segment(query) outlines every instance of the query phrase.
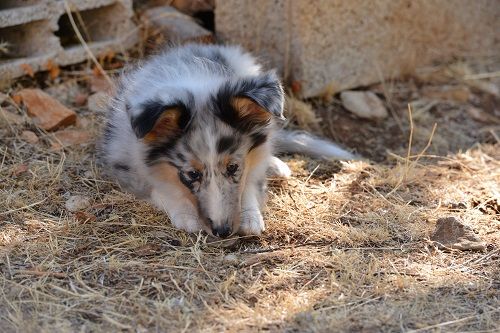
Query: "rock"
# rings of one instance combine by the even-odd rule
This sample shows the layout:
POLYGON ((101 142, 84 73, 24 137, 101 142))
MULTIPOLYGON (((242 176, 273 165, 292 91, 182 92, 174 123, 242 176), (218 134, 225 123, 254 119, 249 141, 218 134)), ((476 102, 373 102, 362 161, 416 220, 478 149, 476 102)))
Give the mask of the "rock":
POLYGON ((0 127, 4 127, 10 125, 18 125, 23 123, 23 117, 10 111, 6 108, 0 108, 0 127))
POLYGON ((238 265, 239 263, 238 257, 234 254, 228 254, 223 257, 223 261, 225 264, 234 265, 238 265))
POLYGON ((39 142, 39 138, 38 137, 35 133, 31 131, 26 130, 21 132, 21 139, 31 144, 35 144, 39 142))
POLYGON ((442 87, 424 87, 421 92, 423 96, 428 99, 435 100, 453 101, 455 102, 464 103, 468 101, 471 97, 471 93, 468 87, 464 86, 446 86, 442 87))
POLYGON ((70 211, 71 212, 75 212, 83 210, 89 207, 91 204, 90 198, 84 196, 78 195, 74 195, 76 196, 72 196, 66 201, 65 206, 66 210, 70 211))
POLYGON ((73 101, 76 106, 82 106, 86 104, 89 96, 85 93, 79 93, 74 96, 74 101, 73 101))
POLYGON ((368 91, 367 92, 355 91, 345 91, 341 93, 340 97, 345 108, 361 118, 370 119, 382 119, 388 116, 387 110, 380 99, 372 92, 368 91))
POLYGON ((64 127, 75 124, 77 116, 75 112, 69 109, 52 97, 41 90, 37 89, 23 89, 16 94, 14 98, 21 100, 24 105, 26 106, 28 115, 34 119, 36 125, 47 131, 52 131, 64 127))
POLYGON ((198 12, 209 11, 213 11, 215 4, 215 0, 172 0, 170 2, 173 7, 182 12, 190 15, 198 12))
POLYGON ((436 228, 430 238, 440 249, 455 249, 464 251, 467 250, 471 250, 482 251, 486 249, 486 245, 473 231, 470 227, 464 224, 455 217, 448 217, 437 219, 436 228))
POLYGON ((88 143, 91 139, 91 136, 88 131, 82 130, 68 129, 66 130, 62 130, 55 133, 53 135, 56 140, 57 141, 52 143, 52 149, 58 149, 64 147, 75 145, 88 143))
POLYGON ((91 92, 95 93, 96 92, 109 92, 113 90, 113 88, 112 84, 107 78, 102 75, 92 75, 90 79, 90 88, 91 92))
POLYGON ((87 106, 90 111, 98 113, 105 113, 109 96, 106 92, 101 91, 93 94, 88 97, 87 106))
POLYGON ((169 6, 161 6, 152 8, 145 11, 142 17, 145 22, 145 25, 149 28, 152 35, 162 34, 169 42, 180 43, 193 41, 204 42, 214 42, 213 34, 209 31, 200 26, 189 16, 184 14, 169 6))

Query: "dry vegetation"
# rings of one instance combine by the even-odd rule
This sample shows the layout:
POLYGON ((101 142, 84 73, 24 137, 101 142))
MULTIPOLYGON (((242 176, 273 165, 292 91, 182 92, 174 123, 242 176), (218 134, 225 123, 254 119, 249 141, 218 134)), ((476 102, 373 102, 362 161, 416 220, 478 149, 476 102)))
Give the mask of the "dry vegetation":
MULTIPOLYGON (((94 143, 63 149, 50 148, 53 138, 27 121, 17 124, 4 121, 0 131, 0 332, 63 332, 154 331, 165 332, 218 331, 357 332, 401 331, 422 332, 445 331, 495 332, 500 330, 500 165, 498 100, 475 83, 461 81, 465 65, 456 66, 435 68, 430 72, 398 82, 388 82, 370 88, 384 96, 393 116, 378 125, 350 117, 337 101, 307 101, 324 121, 313 119, 305 104, 295 103, 295 123, 313 128, 355 149, 375 162, 324 162, 296 156, 285 158, 295 173, 291 180, 271 179, 266 219, 269 227, 264 236, 223 242, 202 235, 190 235, 172 228, 163 213, 121 191, 116 185, 103 178, 95 160, 94 143), (457 216, 471 226, 488 245, 485 252, 445 252, 435 249, 428 240, 438 217, 457 216), (430 86, 439 90, 448 85, 468 88, 467 101, 425 99, 424 93, 430 86), (90 207, 73 215, 64 208, 70 195, 82 195, 91 199, 90 207), (413 129, 412 150, 407 154, 410 126, 406 105, 413 101, 413 129), (21 138, 21 131, 31 129, 40 137, 40 143, 30 144, 21 138), (486 118, 473 117, 466 111, 474 104, 486 118)), ((89 91, 89 71, 66 70, 48 91, 71 107, 76 93, 89 91)), ((83 120, 78 126, 97 134, 102 116, 72 105, 83 120)), ((33 81, 16 84, 12 89, 37 84, 33 81)), ((479 69, 491 71, 490 65, 498 64, 498 59, 479 69)), ((9 99, 2 105, 12 108, 14 103, 9 99)))

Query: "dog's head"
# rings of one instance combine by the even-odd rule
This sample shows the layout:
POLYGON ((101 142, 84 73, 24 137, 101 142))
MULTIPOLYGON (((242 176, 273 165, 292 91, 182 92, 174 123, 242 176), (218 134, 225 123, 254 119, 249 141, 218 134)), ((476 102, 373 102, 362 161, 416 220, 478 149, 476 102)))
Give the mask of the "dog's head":
POLYGON ((254 77, 226 81, 200 100, 199 96, 188 90, 178 93, 176 98, 166 101, 160 96, 156 99, 146 101, 139 106, 140 110, 131 119, 132 126, 137 136, 146 146, 146 163, 150 167, 152 177, 159 182, 168 182, 168 185, 177 184, 177 190, 187 192, 183 194, 190 196, 198 208, 200 216, 216 236, 225 237, 238 230, 239 225, 242 188, 250 168, 257 167, 258 160, 268 153, 269 146, 267 142, 275 117, 282 118, 283 106, 283 91, 279 81, 275 74, 270 72, 254 77))

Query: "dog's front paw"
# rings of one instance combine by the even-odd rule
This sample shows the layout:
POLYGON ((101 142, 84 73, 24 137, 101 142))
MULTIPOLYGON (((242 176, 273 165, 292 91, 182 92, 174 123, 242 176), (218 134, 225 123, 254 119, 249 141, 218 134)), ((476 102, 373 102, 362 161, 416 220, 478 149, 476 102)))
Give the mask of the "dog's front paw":
POLYGON ((171 217, 171 221, 173 226, 178 229, 185 231, 189 233, 195 233, 203 230, 203 227, 199 218, 199 217, 194 215, 188 214, 179 213, 174 216, 171 217))
POLYGON ((263 231, 265 231, 265 224, 261 213, 259 209, 255 208, 256 209, 250 209, 246 211, 244 210, 241 215, 241 222, 240 227, 238 233, 241 235, 254 235, 258 236, 262 234, 263 231))
POLYGON ((290 178, 292 173, 290 169, 286 163, 282 161, 278 158, 274 156, 270 159, 269 163, 268 172, 269 175, 284 178, 290 178))

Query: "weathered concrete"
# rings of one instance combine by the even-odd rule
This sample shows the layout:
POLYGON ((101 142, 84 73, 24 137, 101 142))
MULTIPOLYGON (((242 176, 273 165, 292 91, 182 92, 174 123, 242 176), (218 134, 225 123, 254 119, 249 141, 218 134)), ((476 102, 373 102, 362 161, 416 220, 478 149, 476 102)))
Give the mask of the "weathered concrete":
POLYGON ((498 0, 451 0, 447 1, 437 0, 414 1, 410 0, 380 0, 376 1, 354 0, 350 1, 338 0, 217 0, 216 5, 216 34, 223 42, 237 43, 260 55, 270 67, 277 67, 296 92, 305 97, 331 93, 350 88, 369 84, 410 72, 416 67, 429 64, 436 60, 445 61, 456 56, 499 54, 500 48, 500 4, 498 0))
MULTIPOLYGON (((87 52, 76 38, 67 16, 64 1, 56 0, 5 0, 0 5, 0 41, 6 43, 0 51, 0 84, 25 74, 27 66, 34 71, 46 70, 48 66, 55 64, 64 65, 81 62, 88 58, 87 52)), ((73 13, 78 12, 83 21, 82 33, 91 51, 96 55, 111 51, 123 51, 137 42, 139 38, 139 31, 132 21, 132 0, 73 0, 68 2, 73 13)))

